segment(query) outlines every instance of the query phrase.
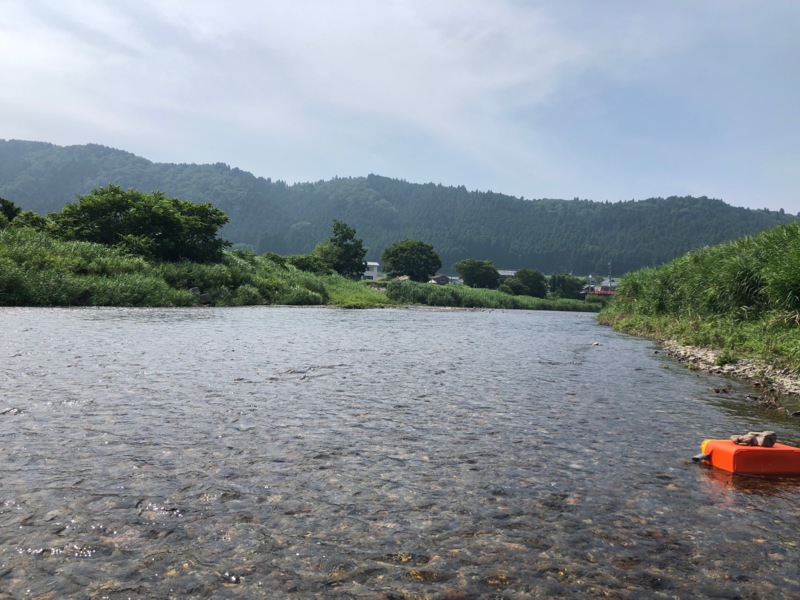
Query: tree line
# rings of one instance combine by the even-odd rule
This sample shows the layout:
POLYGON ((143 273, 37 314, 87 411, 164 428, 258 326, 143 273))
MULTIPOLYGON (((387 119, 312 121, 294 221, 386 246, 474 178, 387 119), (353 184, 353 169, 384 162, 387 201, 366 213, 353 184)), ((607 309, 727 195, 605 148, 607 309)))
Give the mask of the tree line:
MULTIPOLYGON (((228 221, 227 214, 209 203, 199 204, 167 196, 162 192, 147 193, 110 184, 65 205, 61 211, 42 216, 23 210, 11 201, 0 198, 0 228, 31 228, 65 241, 89 242, 110 247, 124 254, 139 256, 151 261, 213 263, 222 261, 224 250, 232 244, 219 236, 219 231, 228 221)), ((454 267, 466 286, 500 291, 510 295, 543 298, 550 294, 565 298, 578 298, 582 280, 561 274, 554 275, 548 280, 539 270, 527 268, 519 269, 512 278, 503 279, 492 261, 469 258, 457 262, 454 267)), ((311 253, 283 257, 273 255, 278 262, 285 262, 301 270, 321 274, 335 273, 356 281, 365 274, 367 249, 354 227, 334 218, 331 236, 317 244, 311 253)), ((405 277, 415 282, 428 282, 443 265, 432 244, 419 240, 405 239, 386 247, 381 256, 385 275, 390 278, 405 277)))
POLYGON ((403 240, 423 240, 436 248, 444 271, 453 275, 457 262, 471 258, 487 260, 502 269, 533 268, 545 273, 607 274, 609 262, 615 275, 665 263, 693 249, 721 243, 797 220, 795 216, 780 212, 732 207, 722 201, 705 197, 674 197, 612 202, 575 199, 523 199, 489 191, 481 192, 435 184, 416 184, 375 175, 296 184, 256 176, 225 164, 201 165, 155 163, 122 151, 96 145, 61 147, 46 143, 0 140, 0 196, 13 199, 18 205, 41 214, 58 211, 77 196, 114 182, 124 189, 161 190, 168 197, 184 198, 198 204, 211 203, 229 216, 220 233, 236 247, 284 255, 311 255, 321 239, 326 238, 335 219, 356 228, 367 249, 366 260, 380 261, 384 250, 403 240))

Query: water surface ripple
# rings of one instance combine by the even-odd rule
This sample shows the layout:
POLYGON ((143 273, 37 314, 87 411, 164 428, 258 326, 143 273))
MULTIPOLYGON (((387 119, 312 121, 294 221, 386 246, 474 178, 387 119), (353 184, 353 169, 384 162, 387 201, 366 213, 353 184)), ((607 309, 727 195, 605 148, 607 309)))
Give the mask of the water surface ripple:
POLYGON ((656 345, 597 326, 591 315, 540 312, 247 308, 231 309, 0 309, 0 598, 519 598, 542 597, 684 598, 800 598, 797 537, 800 508, 799 483, 730 476, 690 463, 702 439, 770 427, 788 444, 800 441, 798 423, 748 404, 745 385, 688 371, 657 352, 656 345))

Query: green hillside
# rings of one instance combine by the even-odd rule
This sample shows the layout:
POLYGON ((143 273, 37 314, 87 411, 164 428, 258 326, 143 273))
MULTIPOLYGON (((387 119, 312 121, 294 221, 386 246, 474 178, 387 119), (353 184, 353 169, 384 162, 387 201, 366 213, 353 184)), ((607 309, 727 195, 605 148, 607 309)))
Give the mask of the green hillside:
POLYGON ((688 253, 658 268, 647 268, 627 275, 622 279, 613 302, 601 313, 601 321, 621 330, 665 340, 674 340, 682 344, 726 350, 729 361, 739 356, 760 359, 772 365, 800 373, 800 223, 792 223, 734 241, 688 253))
POLYGON ((434 184, 419 184, 373 175, 289 185, 282 181, 262 178, 224 164, 204 165, 155 163, 126 152, 92 144, 64 147, 38 142, 0 140, 0 196, 41 215, 60 210, 67 201, 110 183, 147 192, 159 190, 169 196, 216 205, 231 218, 220 234, 226 239, 256 251, 283 254, 307 253, 328 235, 334 218, 353 225, 369 250, 367 260, 378 261, 384 248, 404 238, 418 239, 432 244, 442 259, 444 272, 453 272, 452 265, 465 258, 489 259, 500 269, 533 268, 546 272, 605 273, 610 269, 615 274, 664 263, 691 250, 753 234, 797 218, 778 212, 731 207, 722 201, 703 197, 675 197, 613 202, 545 199, 531 200, 434 184))

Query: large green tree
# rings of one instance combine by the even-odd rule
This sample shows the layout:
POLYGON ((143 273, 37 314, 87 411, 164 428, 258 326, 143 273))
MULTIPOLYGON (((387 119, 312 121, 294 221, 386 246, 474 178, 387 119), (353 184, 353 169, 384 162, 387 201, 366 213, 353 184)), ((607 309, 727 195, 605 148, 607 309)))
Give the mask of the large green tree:
POLYGON ((357 231, 342 221, 334 220, 333 227, 333 236, 316 246, 314 254, 318 256, 334 270, 341 275, 353 279, 359 279, 364 273, 366 269, 366 264, 364 260, 367 251, 363 246, 362 240, 355 237, 357 231))
POLYGON ((440 257, 434 250, 433 245, 417 240, 407 239, 398 242, 386 248, 381 257, 384 272, 391 277, 408 276, 412 281, 423 282, 428 281, 442 265, 440 257))
POLYGON ((488 260, 466 259, 456 263, 454 266, 465 285, 476 288, 497 289, 500 277, 498 271, 492 262, 488 260))
POLYGON ((1 197, 0 198, 0 214, 4 217, 7 222, 11 222, 21 213, 21 209, 12 202, 1 197))
POLYGON ((549 281, 550 292, 555 296, 570 299, 579 299, 582 297, 580 293, 585 283, 583 279, 579 278, 563 273, 557 273, 550 276, 550 283, 549 281))
POLYGON ((544 298, 547 294, 547 279, 542 272, 535 269, 519 269, 512 278, 506 280, 505 285, 509 287, 517 296, 532 296, 535 298, 544 298))
POLYGON ((31 228, 39 231, 48 233, 52 231, 53 227, 53 222, 49 219, 29 210, 22 211, 16 216, 11 224, 12 227, 21 228, 31 228))
POLYGON ((185 260, 200 262, 213 262, 221 259, 223 248, 231 244, 217 236, 217 231, 229 220, 225 213, 209 204, 197 204, 184 200, 166 197, 162 192, 145 193, 132 189, 124 190, 118 186, 111 184, 106 187, 93 190, 90 194, 78 197, 78 201, 66 205, 61 212, 53 215, 56 236, 66 239, 82 240, 113 246, 158 260, 171 262, 185 260))

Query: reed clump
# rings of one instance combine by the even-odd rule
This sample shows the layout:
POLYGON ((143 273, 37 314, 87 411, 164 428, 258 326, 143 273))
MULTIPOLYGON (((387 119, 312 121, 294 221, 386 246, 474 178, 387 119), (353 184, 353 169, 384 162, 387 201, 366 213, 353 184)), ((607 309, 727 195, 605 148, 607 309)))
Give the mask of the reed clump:
POLYGON ((622 277, 614 301, 600 313, 600 320, 621 330, 661 339, 672 339, 682 344, 727 350, 734 354, 764 360, 777 366, 800 372, 800 224, 792 223, 721 245, 699 249, 659 267, 639 270, 622 277))
POLYGON ((0 232, 0 306, 189 306, 195 301, 190 291, 171 288, 159 275, 155 267, 140 257, 128 256, 100 245, 86 242, 61 241, 29 228, 8 228, 0 232))

